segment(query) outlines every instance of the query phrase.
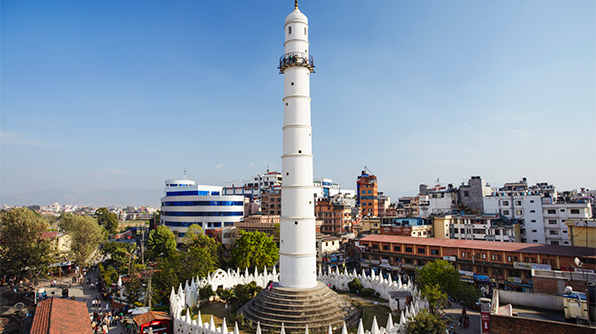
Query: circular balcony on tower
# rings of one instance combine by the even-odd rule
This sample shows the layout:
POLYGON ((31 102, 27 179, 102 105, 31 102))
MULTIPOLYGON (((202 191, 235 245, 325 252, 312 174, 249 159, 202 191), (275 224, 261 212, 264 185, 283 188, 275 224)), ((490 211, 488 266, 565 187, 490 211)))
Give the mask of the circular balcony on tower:
POLYGON ((295 52, 287 53, 281 56, 279 61, 279 65, 278 70, 279 68, 281 74, 288 68, 294 66, 300 66, 308 68, 311 73, 314 73, 314 60, 312 56, 307 53, 295 52))

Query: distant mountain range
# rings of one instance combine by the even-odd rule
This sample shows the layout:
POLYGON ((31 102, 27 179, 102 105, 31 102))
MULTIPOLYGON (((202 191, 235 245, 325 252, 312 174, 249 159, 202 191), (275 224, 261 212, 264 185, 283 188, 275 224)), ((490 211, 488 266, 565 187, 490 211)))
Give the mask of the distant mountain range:
POLYGON ((103 190, 95 190, 80 194, 60 189, 54 189, 14 195, 0 195, 0 204, 11 206, 24 206, 35 205, 46 206, 54 203, 96 207, 115 206, 125 207, 126 206, 138 206, 159 207, 161 197, 163 197, 163 189, 125 189, 103 190))

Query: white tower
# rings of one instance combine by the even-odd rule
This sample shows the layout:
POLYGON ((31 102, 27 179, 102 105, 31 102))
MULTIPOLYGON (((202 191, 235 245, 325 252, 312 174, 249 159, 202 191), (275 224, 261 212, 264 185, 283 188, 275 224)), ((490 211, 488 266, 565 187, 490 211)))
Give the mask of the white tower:
POLYGON ((317 283, 316 276, 316 241, 313 192, 313 162, 311 132, 309 75, 314 72, 313 58, 309 55, 308 28, 308 18, 299 11, 296 0, 294 11, 288 15, 285 21, 285 54, 280 58, 279 71, 284 74, 284 112, 282 174, 283 180, 281 193, 282 201, 280 229, 280 273, 279 284, 283 287, 303 289, 315 287, 317 283))

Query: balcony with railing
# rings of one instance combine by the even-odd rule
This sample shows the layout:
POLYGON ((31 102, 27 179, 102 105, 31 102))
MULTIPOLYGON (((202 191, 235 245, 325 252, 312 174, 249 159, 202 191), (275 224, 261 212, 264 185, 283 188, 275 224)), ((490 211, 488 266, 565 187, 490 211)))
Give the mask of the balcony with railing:
POLYGON ((314 60, 312 56, 307 53, 299 52, 294 52, 290 53, 287 53, 281 56, 279 61, 279 65, 278 70, 279 68, 281 74, 288 68, 294 66, 302 66, 308 68, 311 73, 314 73, 314 60))

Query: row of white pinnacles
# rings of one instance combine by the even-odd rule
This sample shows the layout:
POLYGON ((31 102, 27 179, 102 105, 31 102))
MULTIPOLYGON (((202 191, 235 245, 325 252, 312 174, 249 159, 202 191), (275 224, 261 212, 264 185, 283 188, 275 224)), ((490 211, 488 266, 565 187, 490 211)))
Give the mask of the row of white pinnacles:
MULTIPOLYGON (((191 283, 187 281, 184 288, 180 284, 177 294, 173 287, 170 297, 170 312, 174 319, 175 334, 238 334, 238 327, 236 322, 233 332, 229 332, 225 320, 220 328, 215 327, 212 316, 209 323, 200 323, 200 312, 196 320, 192 320, 188 311, 185 316, 181 316, 182 310, 195 305, 199 302, 199 289, 210 284, 214 292, 219 285, 226 289, 230 289, 239 284, 247 284, 254 281, 260 288, 265 288, 270 281, 277 282, 279 277, 274 267, 270 273, 266 269, 260 274, 257 270, 251 275, 247 268, 244 274, 240 274, 239 270, 232 270, 224 271, 219 269, 207 277, 200 279, 193 279, 191 283)), ((374 290, 384 299, 390 300, 389 293, 393 291, 408 291, 413 297, 413 302, 401 312, 399 323, 394 324, 390 313, 386 327, 379 327, 375 316, 371 329, 364 331, 361 318, 357 334, 389 334, 404 333, 408 322, 421 310, 428 308, 428 302, 424 299, 419 298, 416 287, 410 282, 403 284, 400 279, 394 281, 375 275, 373 270, 369 276, 363 272, 360 276, 354 271, 351 275, 347 271, 338 273, 329 271, 324 275, 319 268, 318 280, 332 287, 335 286, 337 290, 347 291, 349 282, 356 278, 360 281, 364 288, 370 288, 374 290)), ((342 329, 342 334, 348 334, 345 323, 342 329)), ((394 311, 398 308, 395 302, 390 307, 394 311)), ((257 324, 257 334, 261 334, 260 324, 257 324)), ((284 325, 282 322, 281 327, 281 333, 285 334, 284 325)), ((308 334, 308 326, 305 326, 305 334, 308 334)), ((332 334, 331 325, 328 332, 332 334)))

